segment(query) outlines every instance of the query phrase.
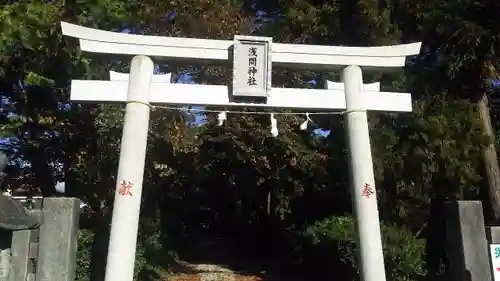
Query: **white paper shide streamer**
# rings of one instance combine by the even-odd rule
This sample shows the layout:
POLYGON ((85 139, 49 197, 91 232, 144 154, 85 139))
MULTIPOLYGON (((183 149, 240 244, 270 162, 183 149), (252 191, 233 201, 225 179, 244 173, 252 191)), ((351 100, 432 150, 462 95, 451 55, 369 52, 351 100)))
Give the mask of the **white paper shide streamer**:
POLYGON ((274 115, 273 113, 270 114, 271 128, 271 133, 274 137, 278 136, 279 133, 277 127, 277 120, 274 115))
POLYGON ((227 118, 227 112, 225 111, 223 111, 218 114, 218 126, 222 126, 224 122, 227 118))
POLYGON ((304 114, 306 115, 306 119, 300 126, 300 130, 306 130, 308 127, 308 123, 313 121, 310 118, 309 113, 304 114))

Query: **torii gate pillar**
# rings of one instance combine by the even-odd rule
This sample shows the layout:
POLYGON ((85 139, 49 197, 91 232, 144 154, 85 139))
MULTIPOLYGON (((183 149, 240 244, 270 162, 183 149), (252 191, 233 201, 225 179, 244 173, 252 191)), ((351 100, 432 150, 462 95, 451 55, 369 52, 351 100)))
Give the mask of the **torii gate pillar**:
POLYGON ((121 145, 113 211, 108 251, 108 257, 106 266, 105 281, 133 281, 134 269, 137 239, 144 171, 150 115, 149 94, 154 69, 154 65, 151 59, 145 56, 135 56, 132 61, 128 85, 127 105, 125 111, 125 117, 121 145))
POLYGON ((385 281, 386 279, 378 210, 374 178, 373 165, 370 143, 366 107, 365 109, 362 97, 363 88, 362 69, 358 66, 351 65, 344 68, 342 74, 345 90, 346 108, 345 115, 350 175, 351 194, 355 215, 358 239, 358 260, 359 260, 361 280, 366 281, 385 281))

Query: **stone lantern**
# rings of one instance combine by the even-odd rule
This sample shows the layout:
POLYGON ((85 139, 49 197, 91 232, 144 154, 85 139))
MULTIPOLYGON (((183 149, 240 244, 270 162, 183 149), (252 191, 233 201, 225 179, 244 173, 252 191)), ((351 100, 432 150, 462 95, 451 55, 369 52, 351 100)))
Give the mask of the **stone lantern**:
MULTIPOLYGON (((10 231, 26 229, 35 228, 39 226, 41 222, 40 215, 31 214, 24 208, 20 202, 14 200, 8 196, 0 194, 0 231, 4 230, 10 231)), ((4 183, 7 175, 4 170, 8 163, 8 159, 7 155, 4 150, 0 146, 0 188, 4 183)))

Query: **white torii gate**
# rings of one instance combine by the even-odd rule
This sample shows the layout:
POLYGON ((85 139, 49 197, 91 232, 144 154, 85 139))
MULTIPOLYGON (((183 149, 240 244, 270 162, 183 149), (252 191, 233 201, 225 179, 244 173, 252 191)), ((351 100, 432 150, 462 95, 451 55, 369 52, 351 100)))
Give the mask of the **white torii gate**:
POLYGON ((408 112, 412 111, 411 94, 380 92, 378 83, 363 85, 361 68, 378 71, 386 69, 404 67, 407 56, 418 55, 422 43, 377 47, 339 47, 272 43, 272 38, 260 37, 235 36, 235 41, 148 36, 117 33, 93 29, 62 22, 62 34, 79 39, 81 51, 115 54, 136 55, 132 61, 130 75, 111 72, 111 81, 93 81, 73 80, 71 86, 71 100, 85 102, 127 102, 118 171, 105 281, 132 281, 134 265, 149 119, 150 104, 193 105, 209 106, 279 108, 314 110, 344 110, 348 139, 351 193, 356 219, 361 281, 386 281, 381 238, 366 110, 408 112), (217 62, 233 62, 233 86, 217 85, 169 84, 165 76, 153 75, 153 62, 147 56, 178 60, 212 63, 217 62), (337 83, 327 83, 325 90, 279 88, 271 88, 271 66, 320 70, 342 69, 343 87, 337 83), (263 102, 238 102, 236 97, 263 97, 263 102))

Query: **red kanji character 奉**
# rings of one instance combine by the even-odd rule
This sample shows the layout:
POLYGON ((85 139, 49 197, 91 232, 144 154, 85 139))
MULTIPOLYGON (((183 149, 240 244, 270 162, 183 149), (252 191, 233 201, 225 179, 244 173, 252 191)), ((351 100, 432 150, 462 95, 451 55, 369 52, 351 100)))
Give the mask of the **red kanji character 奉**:
POLYGON ((119 194, 122 196, 132 196, 131 190, 133 186, 133 184, 129 181, 127 181, 123 180, 120 186, 119 190, 119 194))
POLYGON ((362 194, 362 196, 369 198, 370 196, 374 194, 374 190, 373 189, 370 185, 371 184, 365 183, 364 188, 362 194))

